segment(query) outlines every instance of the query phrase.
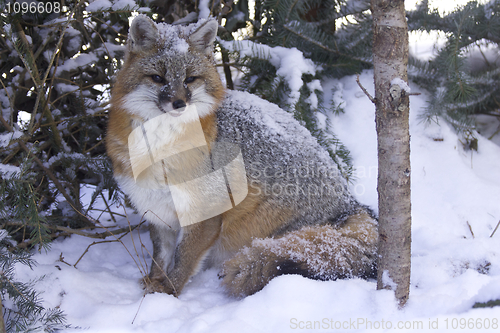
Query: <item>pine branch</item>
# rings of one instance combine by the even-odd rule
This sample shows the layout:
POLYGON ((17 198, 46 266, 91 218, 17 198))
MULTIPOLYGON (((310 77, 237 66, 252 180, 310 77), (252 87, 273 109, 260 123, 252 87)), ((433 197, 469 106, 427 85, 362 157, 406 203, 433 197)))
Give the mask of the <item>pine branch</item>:
POLYGON ((314 45, 319 47, 324 50, 330 53, 348 58, 371 65, 372 63, 371 61, 354 56, 343 53, 338 50, 334 50, 318 41, 311 38, 300 32, 293 29, 291 25, 293 24, 288 24, 290 25, 284 25, 283 28, 304 40, 314 45))
MULTIPOLYGON (((106 237, 119 235, 130 231, 130 226, 114 229, 110 228, 103 232, 95 233, 86 232, 83 230, 87 230, 90 228, 85 228, 77 229, 56 225, 45 223, 41 223, 45 228, 50 229, 54 231, 62 231, 65 237, 74 234, 88 238, 101 239, 105 239, 106 237)), ((19 221, 7 221, 1 225, 5 226, 26 226, 26 223, 19 221)), ((61 234, 55 234, 50 236, 53 238, 61 237, 61 234)), ((133 230, 140 225, 136 225, 131 229, 133 230)), ((26 245, 22 245, 21 248, 26 248, 26 245)))
POLYGON ((500 43, 500 2, 492 1, 486 4, 479 4, 472 0, 466 5, 441 18, 437 12, 429 12, 428 7, 425 3, 412 12, 408 13, 409 22, 411 27, 417 30, 419 26, 426 30, 436 29, 446 32, 448 36, 447 42, 439 51, 438 55, 429 62, 423 62, 410 58, 410 65, 412 69, 410 75, 415 82, 427 86, 432 96, 428 107, 422 117, 428 121, 441 117, 451 124, 458 132, 469 133, 475 129, 473 114, 488 113, 498 108, 495 98, 500 92, 498 81, 500 80, 500 64, 494 61, 489 62, 482 49, 485 40, 490 46, 500 43), (482 55, 488 65, 483 67, 471 65, 472 60, 469 55, 476 52, 482 55))
MULTIPOLYGON (((79 207, 79 205, 76 205, 74 201, 69 195, 65 189, 61 184, 58 179, 52 172, 49 168, 45 167, 44 163, 36 156, 32 154, 32 157, 35 162, 44 172, 50 179, 54 184, 58 190, 70 204, 74 207, 79 207)), ((19 144, 24 150, 28 155, 32 153, 31 152, 30 150, 22 140, 18 142, 20 143, 19 144)))
POLYGON ((45 82, 40 79, 39 75, 39 71, 35 62, 33 53, 30 46, 23 29, 19 20, 17 20, 14 24, 17 30, 16 32, 19 36, 19 42, 14 43, 21 59, 25 65, 26 68, 29 72, 37 91, 37 98, 29 126, 32 131, 32 123, 36 117, 37 109, 40 104, 44 105, 44 113, 47 117, 51 125, 55 143, 59 148, 61 145, 61 138, 58 130, 51 113, 45 103, 43 88, 45 82))
POLYGON ((328 11, 328 17, 324 19, 314 22, 308 23, 313 26, 335 25, 337 20, 349 16, 360 15, 364 12, 370 9, 370 1, 349 0, 346 3, 342 3, 338 11, 328 11))
POLYGON ((42 305, 40 295, 33 289, 33 285, 38 281, 31 281, 27 283, 23 283, 16 281, 14 272, 14 265, 19 263, 27 266, 33 268, 34 262, 31 258, 31 254, 25 251, 19 251, 11 252, 7 250, 11 245, 11 240, 5 230, 0 230, 0 283, 2 286, 2 301, 3 309, 2 313, 5 320, 5 330, 9 332, 16 331, 21 331, 25 332, 43 329, 50 332, 64 325, 65 318, 60 309, 45 309, 42 305))

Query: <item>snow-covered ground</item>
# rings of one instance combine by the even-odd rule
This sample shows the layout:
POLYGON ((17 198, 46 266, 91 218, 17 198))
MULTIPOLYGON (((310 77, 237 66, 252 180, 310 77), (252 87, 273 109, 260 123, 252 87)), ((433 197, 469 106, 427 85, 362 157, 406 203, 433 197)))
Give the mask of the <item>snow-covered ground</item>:
MULTIPOLYGON (((480 136, 478 152, 465 151, 457 136, 446 123, 426 125, 419 122, 418 117, 428 97, 422 88, 412 85, 412 92, 423 92, 420 96, 411 96, 412 219, 413 223, 411 293, 405 310, 398 310, 392 291, 376 291, 376 282, 359 279, 320 282, 293 275, 277 277, 260 292, 241 300, 228 298, 219 284, 216 270, 203 271, 192 279, 179 298, 164 294, 143 294, 139 280, 151 261, 146 251, 141 248, 141 242, 150 252, 152 247, 146 226, 124 237, 123 243, 109 242, 91 246, 75 269, 74 265, 94 240, 76 235, 54 241, 49 252, 34 255, 39 265, 33 270, 21 265, 17 267, 17 275, 24 280, 46 276, 36 285, 48 307, 60 306, 72 327, 65 331, 106 332, 290 332, 375 331, 394 330, 419 332, 464 329, 472 331, 488 328, 491 332, 500 329, 500 308, 471 309, 474 304, 500 298, 500 230, 491 236, 500 219, 500 147, 480 136)), ((345 113, 333 119, 334 131, 351 152, 357 173, 352 189, 360 201, 376 209, 377 203, 376 183, 377 165, 374 107, 357 85, 353 76, 325 83, 327 96, 332 88, 337 89, 336 101, 343 100, 345 113)), ((373 72, 365 71, 360 78, 362 83, 373 96, 373 72)), ((135 225, 141 218, 129 213, 129 220, 135 225)), ((129 222, 123 217, 118 223, 124 227, 129 222)))

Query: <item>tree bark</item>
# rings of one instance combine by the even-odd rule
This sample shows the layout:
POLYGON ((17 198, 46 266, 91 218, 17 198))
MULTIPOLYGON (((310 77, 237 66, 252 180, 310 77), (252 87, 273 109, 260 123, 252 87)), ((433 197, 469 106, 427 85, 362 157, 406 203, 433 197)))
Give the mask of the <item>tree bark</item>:
POLYGON ((6 329, 5 324, 3 313, 3 306, 1 296, 0 294, 0 333, 6 333, 6 329))
POLYGON ((378 184, 379 206, 379 248, 377 289, 388 289, 395 290, 395 295, 401 307, 405 305, 409 295, 411 259, 411 211, 409 123, 409 89, 406 84, 408 80, 407 74, 408 52, 408 31, 405 15, 404 0, 371 0, 373 19, 373 29, 374 41, 373 45, 376 115, 376 124, 378 139, 378 184))

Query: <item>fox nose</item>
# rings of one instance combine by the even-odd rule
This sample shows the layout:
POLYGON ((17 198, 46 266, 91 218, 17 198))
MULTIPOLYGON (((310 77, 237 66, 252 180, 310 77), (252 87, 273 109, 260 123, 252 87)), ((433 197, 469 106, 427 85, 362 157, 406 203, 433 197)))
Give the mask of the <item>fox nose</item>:
POLYGON ((174 109, 178 109, 186 106, 186 105, 185 101, 184 101, 180 99, 175 101, 172 104, 172 105, 174 109))

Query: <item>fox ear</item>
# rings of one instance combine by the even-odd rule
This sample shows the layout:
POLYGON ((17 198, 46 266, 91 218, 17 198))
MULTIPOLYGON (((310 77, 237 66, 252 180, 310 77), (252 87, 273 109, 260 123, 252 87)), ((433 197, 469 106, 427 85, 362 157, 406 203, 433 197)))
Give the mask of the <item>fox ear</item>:
POLYGON ((155 24, 151 19, 144 15, 138 15, 133 21, 130 28, 129 35, 129 49, 131 52, 146 51, 150 49, 154 46, 157 41, 159 36, 157 28, 155 24))
POLYGON ((210 57, 214 56, 213 55, 213 43, 217 35, 218 24, 216 20, 208 20, 195 31, 190 35, 188 40, 190 45, 193 49, 210 57))

